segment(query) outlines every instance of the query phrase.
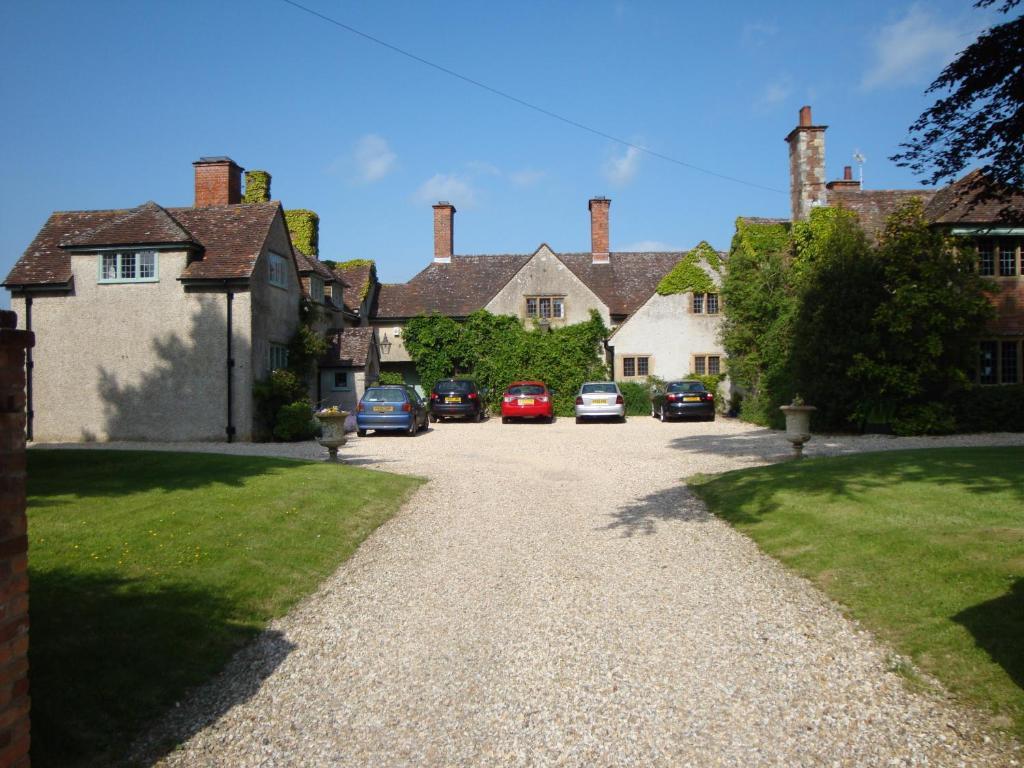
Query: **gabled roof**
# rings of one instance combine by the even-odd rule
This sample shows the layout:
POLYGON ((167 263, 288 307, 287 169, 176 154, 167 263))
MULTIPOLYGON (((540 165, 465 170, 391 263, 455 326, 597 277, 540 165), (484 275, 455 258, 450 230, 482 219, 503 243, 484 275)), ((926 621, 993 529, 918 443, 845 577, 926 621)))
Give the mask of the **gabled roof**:
POLYGON ((369 260, 362 259, 338 264, 333 271, 343 285, 343 293, 346 306, 359 308, 370 288, 371 281, 375 272, 375 264, 369 260))
POLYGON ((369 326, 353 328, 335 329, 328 332, 329 347, 320 360, 320 367, 365 367, 368 363, 370 352, 374 338, 375 329, 369 326))
POLYGON ((101 247, 132 245, 182 245, 187 247, 197 245, 195 238, 166 210, 154 202, 150 201, 117 216, 113 217, 91 230, 69 236, 63 240, 60 247, 73 251, 101 247))
POLYGON ((952 184, 938 191, 927 205, 926 214, 931 222, 945 224, 994 224, 1004 222, 1003 211, 1008 212, 1012 217, 1014 223, 1024 222, 1024 192, 1017 190, 1004 191, 993 190, 980 170, 975 170, 952 184))
POLYGON ((195 250, 198 257, 183 270, 181 279, 227 279, 248 278, 264 246, 273 220, 280 210, 279 202, 193 208, 162 208, 154 203, 148 203, 133 209, 57 212, 51 215, 4 281, 5 286, 49 285, 56 286, 66 285, 71 279, 70 251, 103 246, 127 245, 176 245, 195 250))
POLYGON ((422 314, 436 313, 456 317, 464 317, 485 306, 532 257, 528 254, 512 255, 485 255, 453 256, 450 264, 432 263, 405 284, 381 284, 374 313, 377 318, 407 318, 422 314))
POLYGON ((887 218, 913 197, 919 197, 926 208, 936 193, 934 189, 886 190, 867 190, 836 188, 829 191, 829 205, 845 208, 856 213, 863 229, 870 239, 876 240, 885 228, 887 218))
POLYGON ((606 304, 611 315, 627 315, 633 312, 654 293, 660 280, 682 259, 686 252, 610 252, 608 264, 593 264, 591 252, 556 254, 559 259, 606 304))
POLYGON ((317 258, 308 256, 298 249, 293 246, 293 251, 295 258, 297 268, 300 274, 316 274, 322 278, 326 282, 335 282, 339 279, 329 267, 321 262, 317 258))

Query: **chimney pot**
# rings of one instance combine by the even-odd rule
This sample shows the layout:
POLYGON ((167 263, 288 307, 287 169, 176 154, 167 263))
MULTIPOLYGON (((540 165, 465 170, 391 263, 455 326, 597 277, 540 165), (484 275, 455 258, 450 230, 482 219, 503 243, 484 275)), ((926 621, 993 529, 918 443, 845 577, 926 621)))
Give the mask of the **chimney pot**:
POLYGON ((846 182, 852 180, 852 166, 844 166, 844 171, 843 178, 846 182))
POLYGON ((811 106, 807 105, 801 107, 799 114, 799 123, 800 127, 808 127, 812 125, 812 119, 811 106))
POLYGON ((609 264, 609 217, 610 199, 603 196, 598 196, 591 199, 588 204, 591 215, 592 263, 597 264, 609 264))
POLYGON ((241 178, 243 169, 230 158, 225 156, 203 157, 193 163, 195 171, 195 195, 194 208, 222 205, 237 204, 241 203, 241 178))
POLYGON ((453 236, 455 207, 449 201, 439 201, 434 207, 434 263, 450 263, 453 255, 453 236))

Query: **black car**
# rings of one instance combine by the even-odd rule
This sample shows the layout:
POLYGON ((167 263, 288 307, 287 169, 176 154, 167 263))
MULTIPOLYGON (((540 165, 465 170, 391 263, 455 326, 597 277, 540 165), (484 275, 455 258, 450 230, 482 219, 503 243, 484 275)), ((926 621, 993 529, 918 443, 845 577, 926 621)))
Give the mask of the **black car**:
POLYGON ((654 391, 651 398, 651 415, 658 418, 663 422, 676 417, 702 417, 713 422, 715 418, 715 408, 714 395, 707 391, 703 383, 699 381, 676 381, 668 383, 664 390, 659 389, 654 391))
POLYGON ((437 382, 431 391, 429 405, 429 417, 432 423, 446 417, 458 417, 481 422, 485 416, 485 405, 482 394, 475 382, 469 379, 445 379, 437 382))

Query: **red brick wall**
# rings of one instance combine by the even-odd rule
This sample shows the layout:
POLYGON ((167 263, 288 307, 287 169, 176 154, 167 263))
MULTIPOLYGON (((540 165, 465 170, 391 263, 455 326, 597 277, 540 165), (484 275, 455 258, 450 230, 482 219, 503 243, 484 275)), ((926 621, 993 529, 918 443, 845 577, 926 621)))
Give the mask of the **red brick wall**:
POLYGON ((610 200, 605 198, 595 198, 590 200, 588 205, 591 215, 592 259, 594 263, 607 263, 609 259, 609 216, 610 200))
POLYGON ((241 167, 230 161, 206 162, 199 161, 194 163, 195 171, 195 207, 206 207, 219 205, 236 204, 241 203, 241 167))
POLYGON ((0 767, 23 768, 29 766, 29 738, 28 628, 27 524, 25 506, 25 350, 34 343, 32 333, 17 330, 14 312, 0 310, 0 767))
POLYGON ((993 332, 1001 336, 1019 336, 1024 335, 1024 276, 1014 278, 993 278, 995 290, 991 296, 991 300, 996 307, 997 315, 991 326, 993 332))
POLYGON ((445 203, 440 203, 433 206, 434 212, 434 260, 450 260, 453 254, 453 241, 454 215, 456 211, 455 206, 445 203))

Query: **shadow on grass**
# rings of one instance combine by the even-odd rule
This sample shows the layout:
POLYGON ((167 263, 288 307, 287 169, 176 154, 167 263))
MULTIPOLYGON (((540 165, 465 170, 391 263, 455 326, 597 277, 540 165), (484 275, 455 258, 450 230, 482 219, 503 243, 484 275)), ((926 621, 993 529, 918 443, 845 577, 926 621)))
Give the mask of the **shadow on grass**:
POLYGON ((994 662, 1000 665, 1019 688, 1024 689, 1024 577, 1016 580, 1008 592, 999 597, 964 610, 950 618, 971 632, 977 646, 987 652, 994 662))
MULTIPOLYGON (((175 705, 188 690, 219 673, 232 654, 259 634, 259 628, 233 621, 234 605, 219 595, 184 585, 171 585, 158 588, 111 574, 88 574, 62 569, 31 572, 30 676, 32 689, 32 762, 37 768, 112 765, 123 759, 128 745, 150 722, 175 705)), ((287 655, 292 647, 280 636, 268 640, 275 649, 261 673, 265 678, 287 655)), ((223 702, 221 712, 253 695, 257 685, 234 692, 234 697, 223 702)))
POLYGON ((611 513, 612 521, 604 529, 620 532, 623 537, 631 537, 638 534, 650 535, 656 533, 658 522, 680 521, 693 522, 707 522, 711 517, 705 507, 689 488, 683 485, 678 485, 650 494, 635 502, 621 507, 611 513))
POLYGON ((295 468, 296 460, 251 456, 226 455, 209 453, 181 453, 161 451, 77 450, 33 449, 27 453, 29 506, 50 506, 47 496, 120 496, 155 490, 174 491, 195 489, 215 485, 240 487, 251 477, 295 468))
POLYGON ((701 498, 713 500, 721 495, 722 504, 715 504, 716 512, 732 523, 754 523, 780 509, 780 493, 794 493, 820 497, 826 500, 850 499, 901 483, 921 483, 951 487, 971 493, 985 495, 1009 493, 1024 501, 1024 448, 949 448, 897 451, 794 461, 710 477, 695 477, 687 480, 701 498))

